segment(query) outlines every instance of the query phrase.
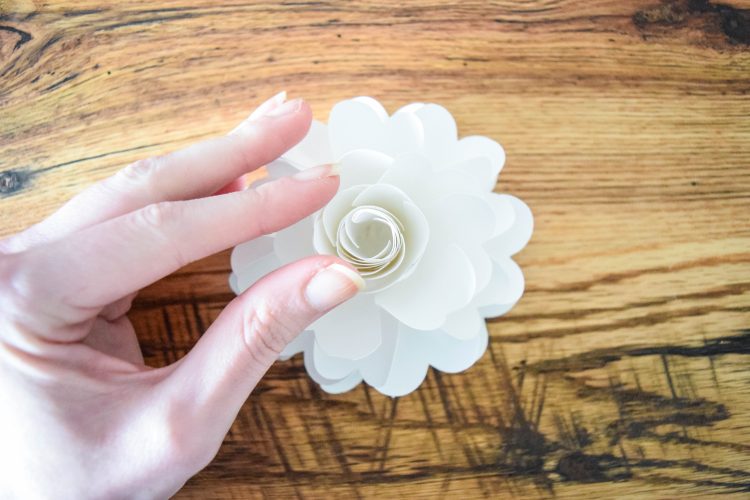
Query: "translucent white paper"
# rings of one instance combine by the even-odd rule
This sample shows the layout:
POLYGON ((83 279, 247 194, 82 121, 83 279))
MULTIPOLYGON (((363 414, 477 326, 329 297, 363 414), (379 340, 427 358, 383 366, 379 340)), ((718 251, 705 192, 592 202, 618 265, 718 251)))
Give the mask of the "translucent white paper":
POLYGON ((237 246, 232 254, 230 284, 234 292, 239 294, 262 276, 284 264, 315 253, 337 255, 356 267, 367 283, 363 292, 318 320, 283 351, 282 360, 302 352, 307 373, 328 393, 342 393, 364 382, 388 396, 402 396, 418 388, 430 367, 453 374, 467 369, 483 356, 488 340, 485 318, 503 315, 520 299, 524 288, 523 273, 510 257, 523 248, 531 236, 534 223, 529 208, 518 198, 493 192, 506 155, 500 145, 487 137, 475 136, 458 139, 455 121, 447 110, 435 104, 411 103, 390 116, 376 100, 362 96, 335 104, 327 125, 315 121, 304 140, 267 168, 272 179, 326 163, 340 163, 341 181, 337 194, 322 210, 284 230, 237 246))

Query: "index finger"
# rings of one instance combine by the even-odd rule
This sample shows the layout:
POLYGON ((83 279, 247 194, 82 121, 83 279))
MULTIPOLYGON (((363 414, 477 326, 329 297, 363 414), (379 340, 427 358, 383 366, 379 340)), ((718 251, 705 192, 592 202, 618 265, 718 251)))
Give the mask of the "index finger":
POLYGON ((57 312, 69 324, 88 320, 104 306, 161 278, 189 263, 258 236, 275 232, 304 218, 322 207, 334 195, 339 184, 337 171, 331 164, 303 171, 293 177, 284 177, 248 190, 201 199, 157 204, 94 226, 49 244, 33 248, 20 256, 24 262, 14 281, 44 307, 57 312))

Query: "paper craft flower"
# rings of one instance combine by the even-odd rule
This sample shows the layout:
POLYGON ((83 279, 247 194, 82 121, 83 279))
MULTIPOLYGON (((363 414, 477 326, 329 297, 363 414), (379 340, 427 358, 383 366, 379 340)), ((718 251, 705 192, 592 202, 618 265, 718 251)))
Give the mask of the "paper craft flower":
POLYGON ((484 318, 503 315, 521 298, 524 285, 523 275, 511 256, 523 248, 532 234, 533 220, 529 208, 516 197, 492 193, 506 156, 501 146, 487 137, 473 136, 458 140, 456 123, 446 109, 434 104, 410 104, 389 117, 383 107, 371 97, 360 97, 338 103, 331 111, 327 126, 315 121, 304 141, 267 167, 271 179, 325 163, 339 162, 341 177, 339 192, 321 211, 284 230, 237 246, 232 255, 231 287, 237 294, 252 285, 259 277, 284 264, 315 253, 337 255, 357 268, 367 284, 363 292, 316 321, 281 354, 284 359, 302 351, 307 372, 326 392, 346 392, 363 380, 385 395, 400 396, 415 390, 425 378, 429 365, 444 372, 461 372, 476 362, 486 350, 488 336, 484 318))

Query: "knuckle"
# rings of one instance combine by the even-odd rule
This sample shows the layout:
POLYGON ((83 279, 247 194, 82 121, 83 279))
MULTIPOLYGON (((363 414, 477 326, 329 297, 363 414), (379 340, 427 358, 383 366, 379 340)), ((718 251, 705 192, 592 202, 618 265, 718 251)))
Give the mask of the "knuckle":
POLYGON ((5 313, 12 316, 17 313, 24 314, 25 311, 30 311, 34 310, 35 282, 33 275, 34 270, 37 266, 31 266, 26 263, 24 254, 16 254, 8 256, 3 256, 0 260, 0 305, 5 313))
POLYGON ((158 230, 162 230, 165 225, 178 216, 179 209, 177 204, 173 202, 159 202, 147 206, 135 212, 136 216, 136 223, 147 228, 158 230))
POLYGON ((149 205, 132 213, 133 220, 132 223, 140 229, 145 229, 152 239, 158 242, 158 244, 165 251, 166 255, 171 255, 174 260, 175 267, 179 268, 190 263, 192 260, 186 255, 181 242, 171 237, 172 231, 169 229, 177 222, 183 220, 184 212, 183 206, 181 202, 161 202, 149 205))
MULTIPOLYGON (((280 190, 282 193, 284 186, 279 184, 279 179, 272 182, 264 184, 252 190, 251 194, 252 198, 250 202, 252 206, 256 207, 255 211, 261 213, 274 210, 274 190, 280 190)), ((268 217, 258 217, 254 219, 254 232, 259 235, 264 235, 272 233, 280 229, 270 222, 274 218, 268 217)))
POLYGON ((116 175, 120 180, 124 180, 131 183, 141 183, 150 179, 164 166, 164 156, 155 156, 139 160, 127 166, 118 172, 116 175))
POLYGON ((264 301, 249 310, 243 322, 243 340, 251 356, 259 362, 275 359, 299 330, 289 316, 281 311, 271 306, 264 301))

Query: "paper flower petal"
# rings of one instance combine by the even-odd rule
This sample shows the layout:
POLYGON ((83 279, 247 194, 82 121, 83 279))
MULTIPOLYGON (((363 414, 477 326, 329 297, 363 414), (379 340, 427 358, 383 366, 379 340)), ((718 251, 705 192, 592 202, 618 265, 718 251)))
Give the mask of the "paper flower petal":
POLYGON ((337 159, 348 152, 358 149, 368 149, 374 151, 383 151, 385 146, 383 128, 385 122, 388 118, 388 114, 378 102, 368 97, 360 97, 338 103, 333 108, 329 116, 328 129, 328 136, 333 156, 337 159))
POLYGON ((297 166, 282 158, 280 158, 270 163, 266 166, 267 174, 267 178, 261 180, 251 186, 256 188, 259 184, 267 182, 271 180, 293 175, 300 171, 300 167, 305 168, 304 164, 297 166))
POLYGON ((229 286, 233 293, 237 294, 238 295, 243 292, 242 291, 239 287, 238 279, 236 274, 232 273, 228 278, 229 286))
POLYGON ((474 160, 480 159, 485 160, 490 169, 487 172, 482 174, 482 184, 484 189, 488 191, 492 190, 497 182, 497 178, 504 165, 506 156, 503 148, 496 142, 486 137, 480 136, 470 136, 459 140, 448 156, 447 164, 454 164, 469 165, 474 160))
POLYGON ((340 190, 344 190, 352 186, 375 184, 378 180, 387 170, 394 161, 391 157, 380 152, 367 150, 354 150, 346 153, 339 159, 340 171, 340 190))
POLYGON ((476 177, 466 172, 455 169, 447 169, 433 173, 430 184, 424 189, 428 190, 430 200, 433 201, 457 194, 465 194, 477 196, 482 196, 481 184, 476 177))
POLYGON ((285 153, 282 157, 287 160, 292 164, 307 168, 334 162, 335 158, 328 140, 328 130, 326 125, 314 119, 307 134, 300 142, 285 153))
POLYGON ((430 190, 425 188, 425 179, 430 178, 433 173, 428 160, 422 156, 417 154, 412 153, 398 156, 378 180, 378 185, 389 185, 398 188, 409 196, 414 202, 425 206, 432 199, 430 190))
POLYGON ((471 262, 476 278, 474 294, 480 293, 489 283, 491 279, 492 269, 493 264, 492 260, 479 244, 464 244, 460 245, 463 250, 471 262))
POLYGON ((313 222, 311 218, 306 218, 277 233, 273 239, 274 243, 273 248, 281 264, 287 264, 316 253, 313 244, 313 222))
POLYGON ((406 255, 402 264, 403 270, 401 271, 400 278, 405 279, 411 274, 424 254, 430 238, 430 229, 428 221, 422 211, 413 203, 406 201, 402 205, 401 219, 404 225, 408 228, 405 235, 406 251, 406 255))
POLYGON ((312 338, 308 346, 305 348, 303 356, 304 364, 306 370, 308 374, 314 381, 322 386, 337 384, 341 379, 335 379, 327 378, 320 373, 315 365, 314 358, 314 347, 315 343, 312 338))
POLYGON ((476 335, 479 330, 480 325, 484 323, 483 319, 475 308, 463 308, 448 315, 446 320, 440 328, 442 330, 449 335, 460 340, 466 340, 471 338, 476 335))
POLYGON ((349 211, 351 211, 354 201, 367 186, 364 184, 361 185, 348 187, 341 190, 322 210, 320 219, 326 236, 331 244, 335 245, 338 227, 340 222, 349 211))
POLYGON ((421 152, 437 165, 445 165, 446 159, 449 158, 449 152, 457 144, 457 129, 455 121, 452 116, 444 107, 434 104, 426 104, 410 108, 404 108, 404 111, 411 112, 421 121, 424 135, 423 143, 421 152))
POLYGON ((362 378, 358 372, 352 372, 350 375, 340 380, 330 383, 324 383, 320 385, 322 389, 331 394, 340 394, 349 391, 362 382, 362 378))
POLYGON ((424 132, 421 121, 417 117, 412 114, 402 113, 395 113, 389 120, 386 125, 386 134, 387 140, 383 151, 388 154, 394 157, 404 154, 419 151, 422 147, 424 140, 424 132))
POLYGON ((274 238, 271 236, 262 236, 255 239, 236 246, 232 251, 230 259, 231 266, 235 273, 241 272, 245 268, 253 264, 252 263, 274 251, 274 238))
POLYGON ((279 360, 286 360, 299 353, 305 352, 305 350, 312 347, 314 340, 314 336, 313 332, 309 330, 306 330, 302 332, 283 349, 279 356, 279 360))
POLYGON ((519 300, 523 292, 525 283, 523 274, 519 266, 509 258, 500 260, 496 260, 493 264, 492 276, 487 286, 479 294, 475 300, 481 311, 484 317, 496 317, 502 315, 519 300))
POLYGON ((236 277, 235 288, 241 293, 252 285, 259 279, 269 273, 278 268, 281 264, 276 253, 269 253, 253 262, 235 273, 236 277))
POLYGON ((364 381, 372 386, 379 386, 384 384, 392 369, 394 352, 395 352, 398 332, 398 321, 390 315, 383 311, 381 318, 383 328, 382 342, 378 349, 360 362, 360 373, 364 381))
POLYGON ((352 206, 355 207, 369 205, 375 205, 384 208, 390 212, 400 216, 404 202, 411 202, 411 199, 401 190, 394 186, 386 184, 374 184, 365 188, 353 201, 352 206))
POLYGON ((497 180, 497 169, 488 158, 482 157, 477 157, 460 161, 450 167, 452 169, 457 170, 468 174, 475 178, 477 182, 483 191, 490 192, 494 187, 497 180))
POLYGON ((472 366, 482 355, 486 350, 488 339, 486 323, 482 321, 478 326, 478 330, 467 340, 462 340, 442 332, 436 332, 426 347, 427 351, 426 356, 430 363, 434 368, 447 373, 457 373, 465 370, 472 366))
POLYGON ((442 106, 435 104, 427 104, 414 110, 414 114, 419 118, 422 123, 425 138, 423 146, 431 152, 438 152, 442 147, 449 146, 453 146, 457 141, 457 127, 453 116, 442 106))
POLYGON ((330 356, 355 360, 363 358, 373 352, 380 345, 382 336, 381 331, 380 312, 374 305, 373 296, 368 294, 360 294, 334 309, 314 322, 309 328, 315 332, 317 344, 330 356))
POLYGON ((509 229, 485 243, 485 247, 492 258, 509 256, 513 255, 526 246, 533 232, 533 218, 529 207, 523 202, 517 198, 509 195, 501 195, 510 202, 513 206, 515 216, 513 224, 509 229))
POLYGON ((420 354, 423 344, 425 332, 417 331, 409 328, 404 325, 399 325, 392 360, 391 369, 384 384, 375 386, 377 390, 386 395, 393 397, 402 396, 411 392, 417 388, 425 378, 429 366, 425 358, 420 354))
POLYGON ((433 203, 427 212, 427 216, 429 220, 439 221, 432 230, 432 236, 443 244, 449 242, 464 242, 479 243, 485 241, 491 236, 495 226, 495 213, 485 200, 479 196, 464 194, 452 194, 433 203))
POLYGON ((314 342, 311 347, 312 351, 312 359, 317 370, 320 375, 330 380, 338 380, 347 377, 352 371, 356 371, 357 367, 356 361, 352 359, 338 357, 330 355, 323 350, 318 342, 314 342))
POLYGON ((336 248, 327 235, 325 229, 322 215, 320 211, 313 222, 314 229, 313 230, 313 246, 318 254, 336 255, 336 248))
POLYGON ((429 247, 413 274, 404 280, 377 294, 375 302, 407 326, 417 330, 431 330, 440 327, 448 314, 468 304, 473 295, 476 280, 471 262, 466 254, 459 246, 455 245, 429 247))
POLYGON ((495 214, 495 225, 492 234, 493 238, 502 234, 513 226, 516 221, 516 211, 514 207, 514 203, 510 200, 512 196, 501 195, 494 193, 490 193, 485 197, 488 203, 495 214))

